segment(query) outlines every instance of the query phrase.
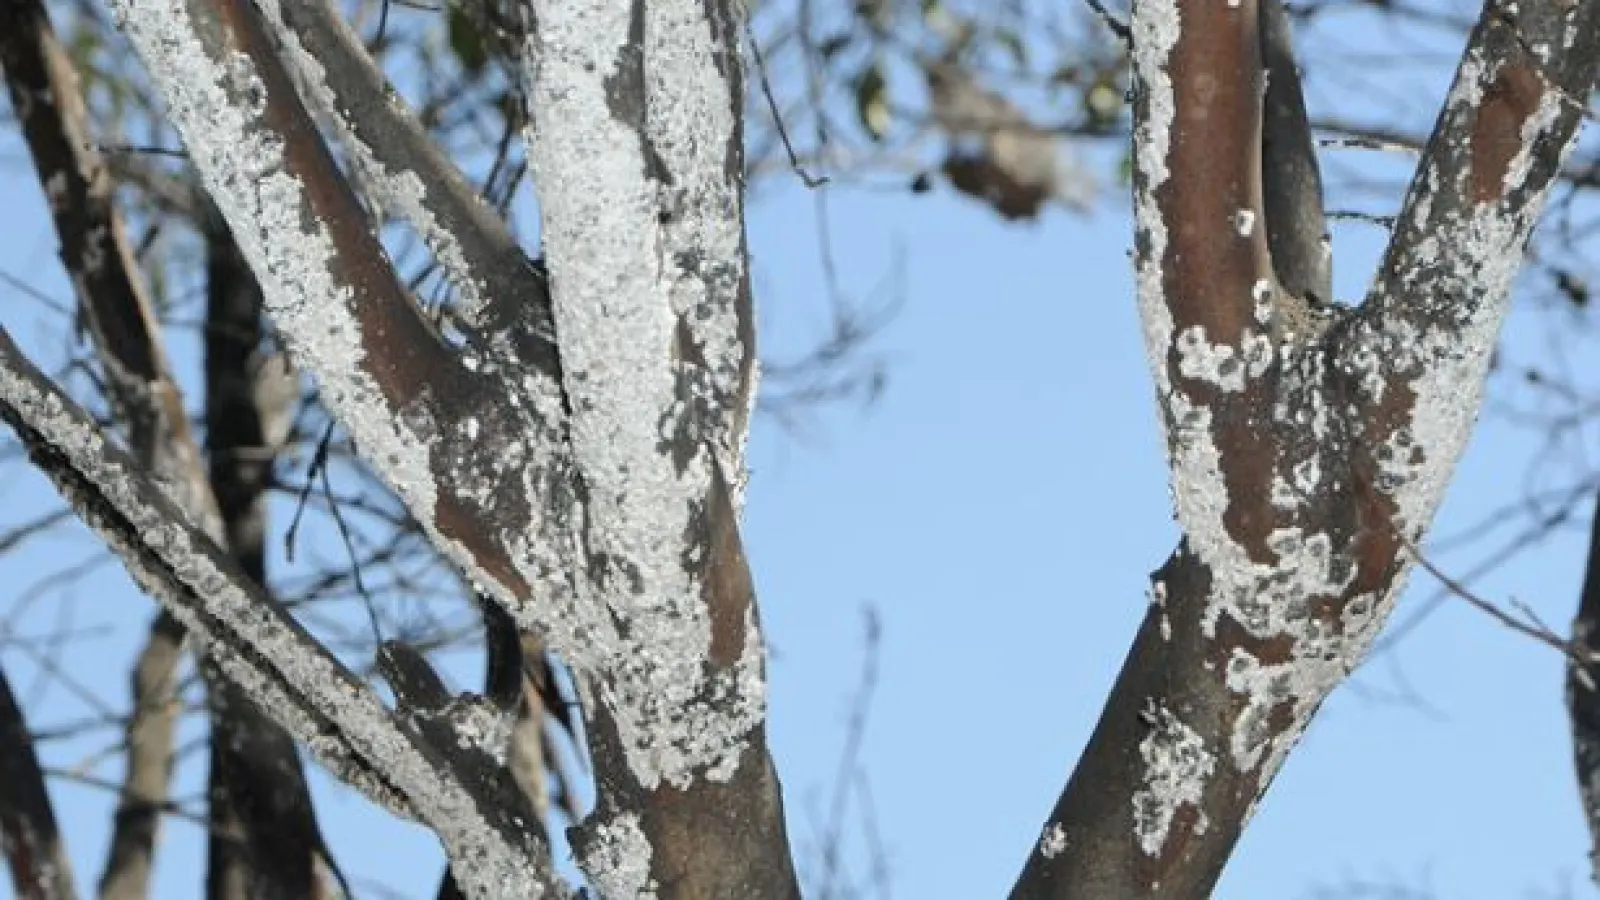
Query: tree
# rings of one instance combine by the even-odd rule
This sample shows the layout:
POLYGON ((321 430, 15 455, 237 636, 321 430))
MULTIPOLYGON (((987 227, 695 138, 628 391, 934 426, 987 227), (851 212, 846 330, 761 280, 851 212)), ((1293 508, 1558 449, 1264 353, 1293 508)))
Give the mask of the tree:
MULTIPOLYGON (((521 640, 549 641, 574 671, 600 791, 599 809, 575 831, 584 875, 604 896, 785 897, 798 895, 764 731, 763 655, 755 599, 739 536, 754 340, 743 223, 741 19, 730 3, 529 3, 520 45, 528 162, 540 196, 542 263, 529 258, 378 78, 346 23, 323 4, 114 0, 112 8, 157 89, 238 255, 213 257, 218 288, 248 273, 297 366, 315 376, 324 402, 431 542, 481 595, 485 617, 516 622, 516 669, 537 670, 521 640), (407 221, 459 292, 449 322, 436 322, 413 298, 376 231, 381 209, 407 221)), ((1580 122, 1600 58, 1600 12, 1586 4, 1487 9, 1474 29, 1370 295, 1356 308, 1329 305, 1320 187, 1280 9, 1270 2, 1205 6, 1146 0, 1131 18, 1139 303, 1167 441, 1182 544, 1153 579, 1152 603, 1096 731, 1016 885, 1014 896, 1202 896, 1214 883, 1251 811, 1321 701, 1360 659, 1390 609, 1466 437, 1521 253, 1580 122)), ((47 191, 75 216, 62 231, 105 243, 66 252, 128 436, 126 448, 0 338, 0 412, 60 490, 203 651, 217 727, 237 727, 238 742, 297 743, 369 798, 436 831, 452 862, 447 889, 482 897, 559 895, 536 812, 505 766, 526 676, 484 698, 452 697, 405 643, 384 643, 377 662, 398 701, 392 709, 261 588, 250 568, 250 470, 214 444, 209 480, 185 431, 105 192, 72 141, 59 142, 60 167, 34 147, 47 191)), ((8 854, 22 894, 69 890, 46 859, 56 832, 22 741, 5 763, 31 790, 3 797, 8 854)), ((303 803, 273 813, 299 817, 298 871, 321 851, 303 803)), ((207 404, 240 398, 245 379, 225 373, 220 347, 207 404)), ((255 389, 253 417, 224 449, 266 440, 255 389)), ((16 1, 4 13, 41 35, 43 10, 16 1)))

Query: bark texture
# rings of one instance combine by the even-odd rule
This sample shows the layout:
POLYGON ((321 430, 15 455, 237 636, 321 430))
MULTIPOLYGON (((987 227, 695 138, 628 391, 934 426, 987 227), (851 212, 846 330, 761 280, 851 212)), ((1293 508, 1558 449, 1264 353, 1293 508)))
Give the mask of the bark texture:
MULTIPOLYGON (((766 745, 766 672, 759 611, 739 529, 755 368, 754 316, 744 229, 743 10, 730 0, 522 0, 516 38, 528 164, 539 189, 543 262, 535 262, 439 151, 327 0, 110 0, 120 26, 144 63, 210 201, 209 476, 201 465, 124 237, 37 0, 0 5, 0 53, 132 451, 119 447, 0 335, 0 410, 39 466, 165 608, 140 667, 127 789, 104 892, 131 899, 143 893, 171 747, 171 674, 185 630, 205 646, 214 722, 212 896, 316 897, 326 859, 295 759, 296 743, 373 801, 436 832, 451 862, 441 897, 560 897, 541 832, 543 711, 570 713, 541 662, 551 649, 572 667, 599 788, 598 810, 571 835, 585 876, 602 897, 797 899, 778 780, 766 745), (391 709, 263 591, 264 493, 280 420, 263 392, 262 311, 364 458, 484 602, 491 667, 484 695, 453 694, 415 646, 383 642, 377 662, 396 699, 391 709), (379 235, 395 219, 419 234, 455 293, 448 340, 412 296, 379 235)), ((1357 309, 1333 304, 1320 178, 1285 14, 1277 0, 1206 4, 1137 0, 1132 21, 1137 292, 1183 540, 1152 580, 1151 604, 1093 736, 1013 890, 1017 898, 1189 898, 1209 895, 1246 822, 1318 706, 1359 660, 1388 613, 1468 434, 1521 252, 1576 129, 1600 59, 1600 4, 1490 5, 1472 35, 1369 296, 1357 309)), ((1592 780, 1586 701, 1573 692, 1580 779, 1592 780)))
MULTIPOLYGON (((82 317, 95 337, 112 401, 128 431, 129 441, 156 477, 164 479, 215 537, 219 526, 177 392, 167 376, 152 306, 137 271, 113 198, 114 180, 93 148, 75 74, 40 1, 20 0, 0 6, 0 63, 61 243, 61 258, 72 279, 82 317)), ((160 614, 135 662, 131 681, 132 711, 125 732, 127 763, 108 856, 100 881, 100 894, 109 900, 140 900, 147 895, 160 807, 166 800, 178 703, 174 690, 184 630, 172 617, 160 614)))
MULTIPOLYGON (((294 740, 214 664, 203 662, 211 713, 207 895, 212 900, 312 900, 329 895, 321 873, 339 871, 326 852, 294 740)), ((205 355, 206 409, 210 481, 231 553, 249 579, 266 585, 267 495, 279 442, 298 395, 264 340, 260 289, 219 218, 209 216, 205 355)))
POLYGON ((1409 563, 1403 548, 1424 534, 1469 431, 1521 251, 1583 114, 1568 98, 1588 96, 1600 57, 1600 12, 1593 4, 1522 4, 1516 17, 1491 4, 1473 32, 1451 91, 1400 215, 1373 291, 1359 309, 1312 305, 1327 276, 1312 248, 1323 219, 1308 138, 1277 9, 1249 1, 1216 5, 1140 0, 1134 4, 1136 245, 1141 313, 1164 421, 1182 544, 1152 579, 1152 601, 1095 731, 1012 892, 1016 898, 1199 897, 1209 895, 1247 820, 1317 708, 1362 656, 1396 599, 1409 563))
MULTIPOLYGON (((114 199, 112 174, 94 149, 74 72, 41 3, 21 0, 0 13, 7 80, 62 242, 62 257, 74 279, 83 313, 93 332, 114 405, 129 429, 129 444, 197 523, 233 549, 250 578, 262 582, 263 492, 272 457, 264 454, 253 372, 246 371, 260 338, 260 293, 224 230, 211 234, 212 261, 208 268, 208 427, 213 453, 208 479, 175 382, 168 369, 153 305, 140 279, 114 199)), ((294 745, 253 703, 207 664, 213 731, 209 797, 212 828, 208 896, 218 898, 318 896, 312 871, 321 844, 294 745)), ((104 896, 138 898, 146 895, 156 829, 156 805, 165 799, 177 705, 173 687, 183 628, 165 615, 156 622, 136 664, 124 792, 101 889, 104 896)))
POLYGON ((15 897, 19 900, 73 900, 77 897, 72 868, 57 826, 52 805, 25 718, 4 671, 0 669, 0 848, 8 868, 15 897))

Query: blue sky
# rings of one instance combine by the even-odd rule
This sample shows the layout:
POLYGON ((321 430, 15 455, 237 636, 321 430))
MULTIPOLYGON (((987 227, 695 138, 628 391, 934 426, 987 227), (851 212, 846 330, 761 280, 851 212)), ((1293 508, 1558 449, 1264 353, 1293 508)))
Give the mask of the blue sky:
MULTIPOLYGON (((768 417, 756 420, 746 537, 772 644, 772 740, 802 867, 824 816, 859 669, 864 605, 882 616, 881 675, 862 753, 897 898, 998 897, 1008 888, 1086 739, 1144 608, 1147 572, 1160 565, 1176 540, 1126 256, 1132 228, 1118 197, 1089 219, 1051 212, 1039 225, 1001 226, 981 207, 942 195, 921 198, 840 193, 832 199, 834 237, 845 286, 869 298, 901 258, 905 307, 871 348, 890 364, 888 390, 873 408, 833 407, 797 436, 768 417)), ((1561 887, 1586 896, 1587 841, 1571 772, 1558 656, 1451 600, 1394 650, 1376 660, 1328 702, 1273 788, 1224 875, 1218 897, 1274 900, 1358 880, 1430 887, 1438 898, 1554 897, 1561 887), (1384 701, 1404 687, 1420 702, 1384 701)), ((765 346, 780 355, 823 335, 823 291, 811 196, 796 184, 764 192, 749 221, 765 346)), ((81 583, 71 603, 58 594, 36 600, 18 628, 33 634, 68 625, 95 629, 66 650, 65 667, 120 708, 126 672, 152 608, 111 565, 81 583)), ((374 879, 409 897, 432 896, 441 861, 429 835, 383 818, 323 779, 320 810, 335 852, 359 885, 374 879)), ((0 144, 0 269, 58 298, 69 297, 33 177, 10 134, 0 144)), ((1456 532, 1520 493, 1533 438, 1488 417, 1464 460, 1435 533, 1456 532)), ((1585 535, 1567 530, 1474 584, 1488 598, 1522 600, 1561 628, 1575 608, 1585 535)), ((82 888, 90 889, 103 857, 111 802, 106 793, 57 781, 55 794, 82 888)), ((74 720, 91 708, 58 685, 32 692, 37 665, 13 644, 0 643, 0 658, 40 725, 74 720)), ((172 822, 160 859, 158 897, 199 896, 202 850, 196 827, 172 822)), ((19 586, 95 550, 81 530, 0 560, 0 584, 19 586)), ((58 358, 60 322, 0 284, 0 322, 42 359, 58 358)), ((1378 245, 1370 229, 1351 226, 1338 232, 1339 296, 1360 295, 1378 245)), ((51 496, 41 481, 14 465, 0 471, 0 528, 51 496)), ((1507 332, 1511 355, 1541 353, 1551 319, 1520 309, 1507 332)), ((70 766, 107 738, 51 743, 49 761, 70 766)), ((1482 544, 1438 557, 1452 570, 1478 559, 1482 544)), ((1418 575, 1398 618, 1436 591, 1418 575)), ((202 767, 192 760, 181 772, 180 790, 199 790, 202 767)), ((177 351, 179 366, 195 366, 193 346, 177 351)))
MULTIPOLYGON (((921 206, 867 199, 837 203, 840 239, 865 281, 893 235, 906 249, 910 303, 883 342, 895 375, 883 403, 866 415, 832 417, 825 446, 799 448, 771 429, 758 442, 748 531, 766 615, 783 655, 774 665, 774 737, 791 804, 832 777, 818 734, 838 733, 854 670, 831 665, 842 649, 859 647, 859 607, 874 602, 884 618, 883 682, 867 743, 867 763, 904 897, 992 897, 1007 887, 1081 748, 1143 611, 1146 574, 1162 562, 1176 540, 1125 254, 1130 221, 1117 211, 1087 221, 1055 215, 1040 227, 999 227, 974 206, 938 199, 921 206)), ((1586 841, 1573 787, 1556 654, 1503 630, 1463 604, 1451 603, 1357 679, 1373 693, 1415 689, 1428 711, 1339 692, 1323 711, 1268 797, 1219 887, 1219 897, 1278 898, 1354 878, 1430 884, 1440 897, 1512 897, 1565 882, 1581 887, 1586 841)), ((1439 523, 1441 535, 1475 520, 1517 489, 1530 448, 1491 420, 1472 445, 1439 523)), ((1476 584, 1487 596, 1521 598, 1557 624, 1571 616, 1582 562, 1583 534, 1568 534, 1476 584)), ((1358 232, 1342 238, 1341 298, 1359 293, 1375 242, 1358 232)), ((758 256, 779 296, 763 295, 770 310, 806 282, 808 262, 758 256)), ((794 229, 782 199, 754 214, 751 227, 757 253, 794 229)), ((1431 596, 1435 586, 1418 577, 1405 604, 1431 596)))

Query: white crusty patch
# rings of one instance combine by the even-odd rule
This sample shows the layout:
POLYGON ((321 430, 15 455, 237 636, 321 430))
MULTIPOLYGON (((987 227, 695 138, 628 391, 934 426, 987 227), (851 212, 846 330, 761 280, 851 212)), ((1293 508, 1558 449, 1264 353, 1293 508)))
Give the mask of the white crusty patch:
POLYGON ((1477 418, 1487 368, 1508 303, 1511 284, 1521 264, 1520 249, 1532 223, 1532 212, 1516 218, 1501 213, 1498 202, 1475 207, 1471 215, 1418 241, 1418 264, 1434 272, 1437 296, 1462 299, 1457 309, 1467 313, 1447 325, 1418 328, 1406 317, 1394 316, 1381 323, 1386 340, 1358 358, 1374 368, 1370 373, 1358 371, 1362 383, 1380 382, 1383 369, 1419 372, 1408 384, 1416 396, 1410 425, 1395 432, 1377 454, 1381 463, 1379 487, 1390 493, 1398 508, 1398 523, 1407 536, 1415 540, 1432 517, 1477 418))
MULTIPOLYGON (((140 474, 128 471, 103 434, 81 411, 17 373, 4 354, 0 353, 0 404, 10 406, 95 487, 121 521, 114 524, 94 509, 80 510, 117 550, 140 585, 164 604, 214 655, 229 679, 266 708, 334 772, 350 777, 381 801, 391 785, 445 843, 465 889, 474 897, 543 896, 544 888, 537 861, 511 845, 482 815, 463 785, 396 727, 394 718, 377 696, 284 616, 267 613, 260 596, 235 580, 211 558, 216 549, 198 539, 177 508, 156 491, 146 490, 140 474), (354 755, 386 778, 382 786, 366 782, 343 762, 354 755), (323 731, 330 720, 339 727, 337 739, 323 731), (182 586, 177 594, 168 586, 174 582, 182 586), (212 629, 221 622, 226 634, 212 629)), ((151 65, 158 78, 167 69, 151 65)), ((138 16, 140 6, 121 13, 138 16)))
POLYGON ((1257 324, 1263 327, 1270 327, 1274 319, 1275 311, 1274 298, 1276 293, 1270 280, 1263 278, 1257 280, 1252 286, 1251 292, 1254 316, 1257 324))
POLYGON ((374 462, 412 510, 430 511, 434 505, 434 484, 425 443, 405 428, 363 366, 365 356, 358 324, 350 309, 351 291, 332 276, 333 242, 324 224, 307 216, 306 188, 285 169, 282 138, 268 130, 263 119, 266 89, 246 56, 236 53, 225 68, 214 63, 194 36, 186 9, 176 0, 122 0, 114 5, 124 30, 148 66, 187 149, 262 287, 268 311, 293 352, 297 365, 318 375, 322 397, 363 448, 383 448, 374 462), (254 107, 233 104, 229 92, 259 99, 254 107))
POLYGON ((1167 604, 1168 595, 1165 582, 1153 579, 1149 593, 1149 602, 1157 609, 1159 616, 1158 624, 1161 637, 1163 641, 1172 641, 1172 625, 1167 604))
POLYGON ((1137 748, 1145 768, 1142 783, 1132 798, 1135 835, 1141 849, 1150 857, 1158 857, 1168 838, 1179 808, 1185 804, 1195 808, 1199 816, 1195 828, 1196 833, 1203 833, 1208 826, 1202 803, 1205 786, 1215 770, 1215 757, 1205 746, 1204 738, 1165 707, 1153 706, 1145 711, 1145 722, 1150 729, 1137 748))
POLYGON ((1242 392, 1246 385, 1246 365, 1241 361, 1239 352, 1231 344, 1210 344, 1202 327, 1195 324, 1177 335, 1176 345, 1179 355, 1179 372, 1184 378, 1213 385, 1225 392, 1242 392))
POLYGON ((633 775, 644 788, 731 778, 766 710, 761 646, 753 615, 745 618, 746 647, 736 664, 715 674, 708 658, 712 635, 700 572, 704 548, 696 539, 719 464, 734 485, 742 481, 742 435, 735 435, 722 404, 742 358, 733 306, 742 278, 738 189, 708 176, 707 165, 718 171, 736 133, 727 84, 713 62, 714 41, 705 5, 688 0, 648 3, 642 47, 629 49, 630 6, 602 0, 550 0, 534 4, 537 24, 525 55, 532 125, 527 135, 529 161, 538 185, 566 392, 571 401, 570 437, 574 461, 588 492, 580 553, 596 561, 599 572, 557 624, 551 640, 582 669, 598 675, 599 698, 613 713, 633 775), (647 123, 620 121, 612 111, 613 85, 637 52, 646 60, 647 123), (690 372, 688 403, 681 396, 681 320, 707 356, 708 373, 690 372), (685 432, 699 444, 685 459, 674 459, 673 446, 685 432), (656 155, 647 159, 639 130, 641 124, 656 155))
POLYGON ((1280 528, 1270 534, 1266 543, 1277 559, 1273 564, 1253 563, 1235 543, 1219 537, 1197 542, 1206 545, 1200 556, 1211 563, 1215 583, 1201 626, 1212 637, 1223 614, 1255 638, 1291 637, 1289 661, 1264 665, 1242 648, 1234 648, 1227 670, 1228 688, 1246 699, 1246 707, 1228 741, 1232 759, 1239 771, 1253 771, 1268 749, 1285 753, 1324 695, 1344 677, 1357 655, 1351 642, 1366 631, 1366 622, 1347 622, 1341 627, 1328 628, 1310 614, 1313 599, 1341 595, 1355 576, 1355 565, 1336 558, 1330 537, 1319 532, 1308 536, 1299 528, 1280 528), (1289 702, 1296 726, 1277 736, 1267 725, 1271 711, 1289 702))
POLYGON ((1502 191, 1509 191, 1525 182, 1535 160, 1534 151, 1540 138, 1557 124, 1567 101, 1559 88, 1545 84, 1536 110, 1523 123, 1520 134, 1520 148, 1509 164, 1502 180, 1502 191))
POLYGON ((1065 829, 1058 821, 1048 825, 1042 833, 1039 844, 1039 852, 1045 859, 1052 859, 1059 855, 1066 850, 1068 841, 1065 829))
POLYGON ((1232 223, 1237 235, 1241 237, 1247 237, 1253 234, 1256 220, 1256 214, 1254 210, 1248 209, 1240 209, 1235 212, 1232 218, 1232 223))
MULTIPOLYGON (((740 337, 738 306, 746 277, 741 175, 725 171, 737 128, 728 77, 718 69, 715 57, 720 48, 708 19, 712 6, 701 3, 652 2, 645 5, 647 59, 672 61, 672 65, 646 65, 646 92, 658 101, 648 104, 646 128, 656 153, 674 177, 671 187, 663 186, 661 202, 676 207, 672 220, 661 227, 661 252, 669 258, 680 253, 700 261, 698 272, 670 266, 667 275, 671 308, 684 323, 705 359, 707 384, 696 384, 696 389, 708 392, 706 408, 712 417, 706 426, 724 473, 744 473, 746 429, 735 422, 749 417, 744 405, 731 403, 742 382, 750 349, 740 337)), ((735 509, 742 508, 742 477, 732 477, 735 509)), ((736 53, 727 65, 739 64, 736 53)))
POLYGON ((1147 245, 1136 257, 1137 292, 1149 366, 1156 381, 1158 396, 1165 397, 1170 387, 1166 356, 1172 344, 1173 322, 1165 301, 1162 268, 1168 237, 1166 226, 1161 216, 1156 193, 1170 175, 1167 162, 1176 110, 1173 84, 1165 65, 1180 35, 1179 9, 1175 0, 1152 0, 1135 4, 1131 24, 1135 74, 1142 86, 1146 113, 1138 122, 1133 140, 1137 187, 1134 199, 1136 221, 1147 245))
MULTIPOLYGON (((1447 307, 1452 315, 1419 327, 1409 315, 1389 316, 1379 323, 1380 333, 1366 332, 1357 344, 1353 375, 1374 393, 1382 388, 1384 371, 1419 372, 1409 383, 1416 397, 1410 426, 1394 434, 1380 451, 1382 487, 1393 495, 1403 532, 1415 539, 1432 517, 1478 415, 1486 370, 1508 306, 1511 285, 1522 264, 1522 249, 1542 207, 1543 195, 1520 205, 1512 213, 1499 198, 1434 222, 1431 197, 1440 190, 1442 174, 1436 166, 1423 173, 1424 199, 1416 204, 1411 220, 1423 236, 1415 244, 1403 284, 1447 307)), ((1519 149, 1504 172, 1503 187, 1507 193, 1525 183, 1531 172, 1534 146, 1560 122, 1563 101, 1561 93, 1547 85, 1536 110, 1521 124, 1519 149)), ((1464 63, 1446 103, 1446 116, 1468 115, 1467 108, 1480 102, 1496 70, 1475 51, 1464 63)), ((1575 143, 1569 140, 1561 150, 1562 160, 1575 143)))
POLYGON ((657 897, 655 882, 651 874, 652 848, 639 823, 637 815, 630 813, 619 813, 593 826, 592 839, 584 851, 583 870, 601 897, 637 900, 653 900, 657 897))

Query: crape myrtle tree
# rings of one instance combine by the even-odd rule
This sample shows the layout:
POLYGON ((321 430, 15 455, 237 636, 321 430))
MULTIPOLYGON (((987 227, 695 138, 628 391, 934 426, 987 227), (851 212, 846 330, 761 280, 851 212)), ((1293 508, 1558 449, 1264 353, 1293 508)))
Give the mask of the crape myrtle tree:
MULTIPOLYGON (((89 151, 56 54, 24 52, 49 26, 38 4, 9 0, 0 9, 7 76, 122 431, 114 434, 0 335, 0 410, 34 461, 167 613, 154 627, 193 641, 213 715, 212 770, 249 770, 212 789, 214 859, 236 853, 264 896, 308 896, 329 868, 293 756, 296 745, 371 801, 433 829, 451 861, 442 896, 562 896, 533 794, 514 766, 539 644, 560 652, 579 691, 598 806, 571 834, 588 888, 605 897, 798 897, 778 780, 765 747, 764 644, 738 528, 754 377, 753 315, 744 232, 744 11, 724 1, 529 2, 514 10, 523 138, 540 214, 538 253, 518 243, 379 75, 346 21, 325 2, 112 0, 115 22, 137 53, 202 183, 206 226, 228 236, 208 262, 219 342, 207 355, 208 412, 238 428, 207 465, 187 427, 102 162, 89 151), (451 695, 425 659, 400 641, 378 646, 376 666, 395 698, 388 704, 261 586, 259 469, 243 451, 270 441, 255 381, 226 363, 254 347, 256 302, 365 461, 478 596, 501 662, 484 695, 451 695), (406 221, 457 292, 448 321, 425 311, 377 233, 384 214, 406 221), (291 789, 251 792, 248 786, 276 776, 291 789)), ((1282 11, 1272 0, 1206 4, 1143 0, 1129 21, 1137 291, 1183 539, 1152 579, 1151 603, 1092 738, 1014 886, 1015 897, 1197 897, 1209 892, 1255 805, 1322 700, 1360 660, 1392 606, 1469 432, 1522 251, 1583 118, 1600 59, 1600 7, 1574 2, 1487 4, 1472 31, 1367 296, 1354 308, 1332 304, 1320 181, 1282 11)), ((31 898, 75 895, 36 757, 10 690, 0 690, 0 827, 17 892, 31 898)), ((131 852, 147 859, 150 809, 127 804, 131 852)))

